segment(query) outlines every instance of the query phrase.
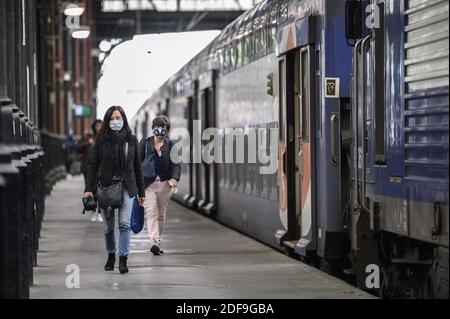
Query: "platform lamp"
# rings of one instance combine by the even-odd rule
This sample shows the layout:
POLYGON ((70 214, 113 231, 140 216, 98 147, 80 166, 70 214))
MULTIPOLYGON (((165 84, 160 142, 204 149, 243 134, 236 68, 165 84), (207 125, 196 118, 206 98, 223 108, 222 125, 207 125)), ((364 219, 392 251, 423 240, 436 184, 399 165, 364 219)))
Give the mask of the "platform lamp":
POLYGON ((66 26, 70 31, 70 35, 75 39, 85 39, 89 37, 91 32, 89 26, 83 26, 80 24, 81 16, 85 11, 85 6, 83 2, 65 2, 63 5, 64 11, 64 15, 67 17, 65 22, 66 26))
POLYGON ((87 39, 90 35, 90 27, 88 26, 81 26, 77 28, 71 29, 70 33, 73 38, 76 39, 87 39))

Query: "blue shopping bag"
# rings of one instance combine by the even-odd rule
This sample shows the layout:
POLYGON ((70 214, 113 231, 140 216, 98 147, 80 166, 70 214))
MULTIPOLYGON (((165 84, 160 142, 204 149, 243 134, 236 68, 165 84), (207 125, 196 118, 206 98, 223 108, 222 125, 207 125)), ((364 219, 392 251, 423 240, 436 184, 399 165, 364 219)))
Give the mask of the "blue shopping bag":
POLYGON ((144 211, 144 207, 139 205, 137 198, 135 198, 133 205, 131 216, 130 226, 133 233, 137 234, 143 229, 144 223, 144 217, 145 213, 144 211))

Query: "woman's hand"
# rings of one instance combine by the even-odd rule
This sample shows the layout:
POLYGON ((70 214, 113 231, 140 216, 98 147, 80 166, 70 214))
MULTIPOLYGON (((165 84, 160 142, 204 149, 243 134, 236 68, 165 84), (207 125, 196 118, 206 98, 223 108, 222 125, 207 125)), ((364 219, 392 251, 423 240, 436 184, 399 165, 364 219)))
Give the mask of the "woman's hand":
POLYGON ((93 197, 93 193, 91 192, 85 192, 84 195, 84 197, 93 197))
POLYGON ((168 182, 170 186, 170 187, 174 188, 177 187, 178 183, 175 179, 172 179, 168 181, 168 182))
POLYGON ((139 197, 139 205, 142 206, 143 206, 146 198, 144 197, 139 197))

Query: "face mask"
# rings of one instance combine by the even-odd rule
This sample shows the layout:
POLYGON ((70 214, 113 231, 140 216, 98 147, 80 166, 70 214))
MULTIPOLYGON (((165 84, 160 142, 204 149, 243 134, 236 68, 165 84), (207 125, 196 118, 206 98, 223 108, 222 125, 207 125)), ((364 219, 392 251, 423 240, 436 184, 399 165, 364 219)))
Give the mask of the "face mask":
POLYGON ((166 136, 167 134, 167 130, 164 128, 160 127, 153 129, 153 132, 156 137, 160 137, 161 138, 166 136))
POLYGON ((124 122, 123 120, 111 120, 109 126, 111 130, 115 131, 119 131, 123 128, 124 122))

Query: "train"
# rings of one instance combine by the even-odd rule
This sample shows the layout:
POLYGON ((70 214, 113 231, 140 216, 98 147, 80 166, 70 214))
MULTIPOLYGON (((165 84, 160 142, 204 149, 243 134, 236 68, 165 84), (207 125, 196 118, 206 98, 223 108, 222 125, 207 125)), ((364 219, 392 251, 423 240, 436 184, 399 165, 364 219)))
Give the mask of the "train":
POLYGON ((255 239, 313 264, 328 273, 350 279, 357 286, 385 298, 448 298, 448 204, 449 173, 448 166, 449 2, 440 0, 373 0, 365 1, 329 0, 263 0, 226 27, 217 37, 146 100, 131 122, 138 139, 149 136, 152 117, 165 114, 171 120, 171 132, 181 127, 188 135, 175 137, 194 143, 194 137, 208 128, 217 128, 217 138, 229 138, 237 146, 240 134, 244 136, 245 161, 229 162, 220 159, 211 163, 194 161, 194 149, 190 148, 189 160, 182 163, 181 182, 175 200, 255 239), (249 150, 254 144, 258 153, 277 153, 277 166, 274 172, 261 174, 262 161, 250 161, 249 150), (271 132, 277 132, 275 143, 271 142, 271 132))

